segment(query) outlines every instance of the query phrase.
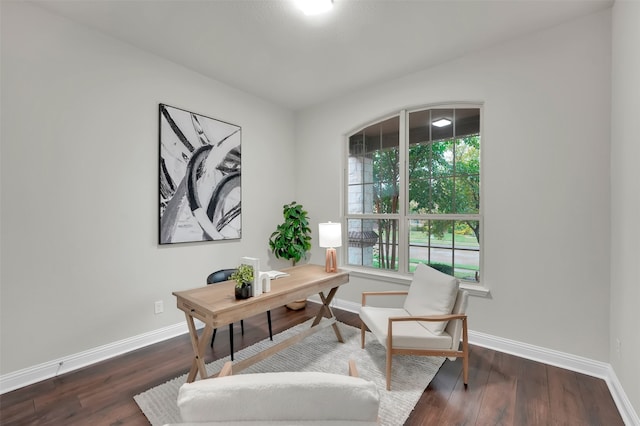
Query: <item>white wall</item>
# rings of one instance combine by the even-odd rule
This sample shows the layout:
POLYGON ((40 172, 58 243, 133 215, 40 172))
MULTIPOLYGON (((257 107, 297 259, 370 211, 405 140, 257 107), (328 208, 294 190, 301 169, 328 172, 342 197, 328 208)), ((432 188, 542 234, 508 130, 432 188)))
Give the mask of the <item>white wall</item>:
MULTIPOLYGON (((337 160, 343 152, 344 135, 365 123, 406 106, 455 101, 484 102, 483 154, 484 252, 484 284, 491 289, 491 298, 473 298, 470 303, 470 328, 485 333, 602 361, 609 359, 609 248, 610 50, 610 12, 606 11, 461 58, 404 78, 354 93, 301 112, 296 119, 296 132, 298 164, 296 194, 312 213, 314 221, 337 220, 340 216, 342 199, 337 189, 342 185, 341 166, 337 160)), ((359 303, 359 293, 366 288, 380 288, 383 283, 352 277, 350 285, 342 287, 338 297, 359 303)), ((314 260, 322 258, 320 249, 314 248, 314 260)))
POLYGON ((637 165, 640 153, 637 125, 640 108, 640 56, 638 51, 640 44, 640 3, 617 0, 613 8, 612 99, 611 202, 611 343, 610 360, 623 387, 636 412, 640 413, 640 330, 640 322, 637 314, 640 301, 640 275, 638 268, 640 257, 640 228, 637 223, 640 216, 640 178, 637 165))
POLYGON ((268 237, 282 219, 281 206, 293 198, 293 113, 285 110, 27 4, 2 2, 1 249, 1 375, 184 321, 182 313, 176 309, 172 292, 203 285, 207 274, 216 269, 235 266, 241 256, 256 256, 268 262, 268 237), (158 103, 165 103, 242 126, 243 173, 242 181, 243 225, 241 241, 158 246, 158 103), (164 300, 165 314, 154 315, 155 300, 164 300))

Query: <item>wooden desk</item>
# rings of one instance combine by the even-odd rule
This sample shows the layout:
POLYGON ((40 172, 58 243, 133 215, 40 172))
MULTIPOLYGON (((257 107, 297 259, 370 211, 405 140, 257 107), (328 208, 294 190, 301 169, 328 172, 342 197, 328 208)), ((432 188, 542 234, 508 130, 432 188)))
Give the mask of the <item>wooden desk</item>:
POLYGON ((290 275, 271 281, 271 291, 258 296, 242 300, 235 299, 234 291, 235 281, 230 281, 184 291, 172 292, 177 299, 177 307, 185 313, 194 352, 194 359, 186 382, 193 382, 199 372, 201 378, 207 378, 204 360, 204 353, 212 336, 213 330, 248 317, 259 314, 297 300, 305 299, 314 294, 319 294, 322 304, 310 328, 299 334, 277 344, 258 354, 234 364, 233 371, 239 371, 279 351, 328 326, 332 326, 339 342, 344 342, 330 307, 329 306, 340 285, 348 283, 349 279, 348 272, 339 270, 333 273, 325 272, 324 266, 308 264, 284 269, 290 275), (193 319, 201 320, 205 325, 203 332, 199 335, 193 319), (324 316, 329 319, 322 322, 324 316), (328 290, 328 295, 323 294, 328 290))

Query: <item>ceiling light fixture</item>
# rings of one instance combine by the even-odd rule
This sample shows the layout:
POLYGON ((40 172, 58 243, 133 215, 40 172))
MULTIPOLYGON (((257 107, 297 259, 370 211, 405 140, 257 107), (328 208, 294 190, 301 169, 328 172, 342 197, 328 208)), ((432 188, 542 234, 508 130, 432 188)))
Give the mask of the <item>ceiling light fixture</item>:
POLYGON ((451 120, 445 119, 446 118, 442 118, 438 120, 432 122, 433 125, 437 127, 444 127, 449 125, 452 123, 451 120))
POLYGON ((333 4, 333 0, 296 0, 297 6, 307 15, 315 15, 327 12, 332 9, 333 4))

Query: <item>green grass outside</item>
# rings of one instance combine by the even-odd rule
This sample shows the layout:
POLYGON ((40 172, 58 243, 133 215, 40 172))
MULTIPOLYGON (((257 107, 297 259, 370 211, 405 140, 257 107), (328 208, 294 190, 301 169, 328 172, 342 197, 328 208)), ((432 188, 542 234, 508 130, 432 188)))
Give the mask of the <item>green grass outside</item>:
MULTIPOLYGON (((456 247, 480 247, 474 235, 465 235, 455 234, 455 239, 456 247)), ((410 233, 410 243, 429 244, 428 234, 422 231, 411 230, 410 233)), ((451 233, 445 233, 442 238, 438 238, 432 235, 431 244, 438 244, 440 245, 451 246, 452 241, 452 237, 451 233)))
MULTIPOLYGON (((471 271, 474 273, 479 270, 479 266, 478 265, 468 264, 467 265, 461 264, 457 264, 456 262, 455 268, 457 269, 461 269, 471 271)), ((409 268, 411 272, 413 272, 418 264, 421 263, 426 263, 424 260, 420 259, 410 259, 409 268)))

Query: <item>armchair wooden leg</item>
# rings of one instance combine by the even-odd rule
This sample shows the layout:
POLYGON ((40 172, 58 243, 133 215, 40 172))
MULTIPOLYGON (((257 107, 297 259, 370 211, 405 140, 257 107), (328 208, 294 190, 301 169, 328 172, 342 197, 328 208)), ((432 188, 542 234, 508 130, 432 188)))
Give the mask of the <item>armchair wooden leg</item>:
POLYGON ((463 359, 463 376, 464 386, 466 390, 468 386, 468 358, 466 355, 463 359))
POLYGON ((462 359, 463 367, 463 381, 465 389, 469 388, 468 387, 469 364, 469 359, 467 347, 468 346, 463 343, 463 355, 462 359))
POLYGON ((391 369, 393 349, 393 344, 392 346, 393 339, 392 334, 393 336, 393 332, 392 321, 390 317, 388 320, 388 327, 386 351, 386 386, 388 391, 390 391, 391 385, 391 369))
POLYGON ((365 345, 365 339, 366 327, 363 321, 361 321, 361 348, 364 349, 365 345))
POLYGON ((386 388, 389 392, 391 389, 391 374, 392 354, 390 348, 387 348, 386 359, 386 388))
POLYGON ((467 321, 466 317, 462 320, 463 330, 463 339, 462 344, 464 357, 463 355, 463 378, 465 389, 467 389, 468 385, 468 362, 469 358, 468 345, 468 330, 467 321))

